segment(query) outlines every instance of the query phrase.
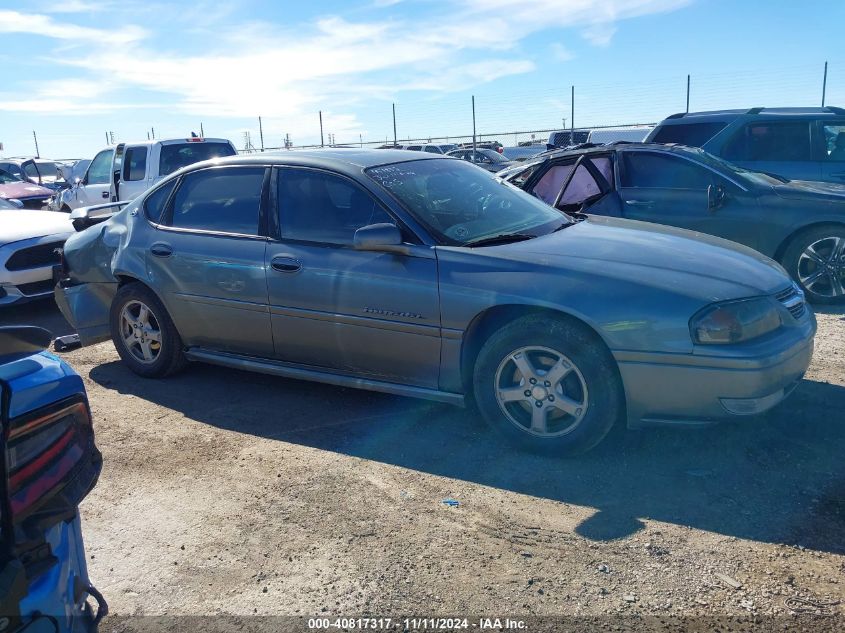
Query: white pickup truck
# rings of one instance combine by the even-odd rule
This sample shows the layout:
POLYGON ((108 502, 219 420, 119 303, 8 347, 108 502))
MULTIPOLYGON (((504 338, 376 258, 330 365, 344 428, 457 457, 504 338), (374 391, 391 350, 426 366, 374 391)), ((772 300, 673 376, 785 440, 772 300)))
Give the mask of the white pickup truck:
POLYGON ((237 151, 231 142, 225 139, 192 137, 180 139, 156 140, 133 143, 122 143, 99 151, 89 165, 84 175, 70 188, 58 193, 49 200, 48 209, 69 212, 75 209, 104 203, 132 200, 169 174, 183 167, 201 161, 219 157, 236 155, 237 151))

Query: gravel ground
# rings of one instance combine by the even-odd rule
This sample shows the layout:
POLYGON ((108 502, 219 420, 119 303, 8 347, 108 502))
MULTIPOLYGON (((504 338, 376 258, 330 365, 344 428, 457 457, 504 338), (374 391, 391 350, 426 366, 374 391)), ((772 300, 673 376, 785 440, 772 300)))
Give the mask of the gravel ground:
MULTIPOLYGON (((820 312, 815 359, 804 381, 786 403, 762 418, 696 430, 619 431, 592 453, 566 460, 518 453, 491 436, 471 413, 439 404, 198 365, 164 382, 139 379, 122 366, 110 342, 62 355, 85 378, 105 465, 100 482, 81 507, 91 575, 117 615, 512 615, 785 616, 794 613, 845 615, 845 311, 820 312)), ((57 318, 47 305, 29 309, 32 322, 57 318)), ((836 623, 821 619, 808 630, 837 629, 836 623)))

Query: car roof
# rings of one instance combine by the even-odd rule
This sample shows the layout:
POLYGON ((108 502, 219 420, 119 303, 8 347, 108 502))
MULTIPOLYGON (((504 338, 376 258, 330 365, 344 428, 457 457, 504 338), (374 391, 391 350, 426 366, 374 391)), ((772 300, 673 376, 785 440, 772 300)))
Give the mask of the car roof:
POLYGON ((207 165, 281 165, 324 166, 346 171, 353 168, 364 169, 371 167, 412 161, 445 159, 444 155, 405 150, 387 149, 364 149, 356 148, 342 149, 329 148, 312 150, 283 150, 218 158, 193 164, 184 168, 185 172, 207 165))
POLYGON ((711 120, 731 120, 745 116, 769 115, 794 117, 801 116, 840 116, 845 115, 845 109, 830 106, 828 107, 780 107, 774 108, 756 107, 748 109, 731 109, 673 114, 662 121, 660 125, 672 125, 711 120))
MULTIPOLYGON (((671 153, 688 154, 697 154, 701 152, 700 148, 697 148, 679 144, 671 144, 644 142, 626 142, 616 142, 604 145, 600 144, 586 146, 586 145, 571 149, 560 149, 550 150, 537 155, 533 158, 540 159, 558 158, 565 156, 579 156, 585 154, 595 154, 630 149, 644 149, 662 151, 671 153)), ((533 160, 525 162, 535 162, 533 160)))

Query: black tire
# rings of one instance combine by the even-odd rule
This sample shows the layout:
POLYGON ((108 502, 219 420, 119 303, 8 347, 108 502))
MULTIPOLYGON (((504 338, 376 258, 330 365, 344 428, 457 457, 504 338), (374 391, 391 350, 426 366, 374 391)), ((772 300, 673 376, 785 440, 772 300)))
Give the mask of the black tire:
MULTIPOLYGON (((585 326, 573 321, 537 316, 526 316, 513 321, 492 334, 483 346, 476 361, 473 376, 473 389, 476 407, 490 426, 516 444, 533 451, 562 456, 586 452, 602 441, 620 417, 623 406, 623 391, 614 359, 603 343, 585 326), (552 362, 555 354, 566 359, 577 371, 568 370, 566 379, 546 390, 547 397, 558 393, 558 404, 575 391, 576 395, 571 401, 580 401, 586 404, 586 412, 579 408, 580 422, 575 415, 551 409, 544 419, 548 425, 548 434, 538 435, 519 421, 529 424, 533 411, 532 404, 537 405, 534 393, 524 401, 500 403, 496 393, 503 389, 501 380, 511 374, 508 367, 517 367, 511 354, 524 348, 534 348, 527 355, 536 354, 530 364, 552 362), (556 430, 553 423, 561 427, 556 430)), ((519 386, 510 386, 515 391, 524 390, 526 396, 531 386, 522 378, 510 378, 519 381, 519 386)), ((544 403, 555 397, 542 398, 544 407, 560 406, 544 403)))
POLYGON ((110 317, 110 328, 113 342, 118 353, 125 364, 135 373, 146 378, 161 378, 175 373, 183 369, 187 363, 181 338, 164 306, 152 290, 140 283, 129 283, 119 288, 111 304, 110 317), (160 340, 157 348, 152 344, 154 355, 152 360, 145 361, 136 356, 144 352, 138 342, 130 348, 122 333, 122 312, 128 305, 131 311, 140 303, 147 307, 150 314, 147 321, 158 331, 160 340))
MULTIPOLYGON (((823 225, 800 233, 791 240, 781 259, 782 265, 803 290, 808 301, 815 304, 829 304, 840 305, 845 303, 845 291, 835 295, 831 277, 825 274, 814 283, 807 284, 801 280, 817 270, 815 262, 801 256, 812 245, 817 245, 818 253, 824 258, 830 254, 831 248, 837 238, 845 243, 845 226, 839 225, 823 225)), ((838 276, 840 286, 845 285, 845 251, 837 261, 830 262, 834 267, 834 275, 838 276)))

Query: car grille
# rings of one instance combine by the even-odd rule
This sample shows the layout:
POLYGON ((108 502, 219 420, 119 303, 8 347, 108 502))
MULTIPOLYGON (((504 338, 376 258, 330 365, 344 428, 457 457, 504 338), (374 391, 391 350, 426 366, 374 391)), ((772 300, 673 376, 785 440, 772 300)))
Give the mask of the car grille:
POLYGON ((21 249, 15 252, 8 260, 6 264, 7 271, 17 271, 50 266, 60 263, 60 257, 55 251, 62 246, 63 242, 57 241, 21 249))
POLYGON ((798 319, 804 315, 806 311, 806 307, 803 294, 794 286, 790 287, 776 294, 775 298, 786 307, 795 319, 798 319))
POLYGON ((46 293, 52 291, 54 286, 52 280, 46 280, 25 284, 17 285, 18 290, 25 296, 33 296, 46 293))

